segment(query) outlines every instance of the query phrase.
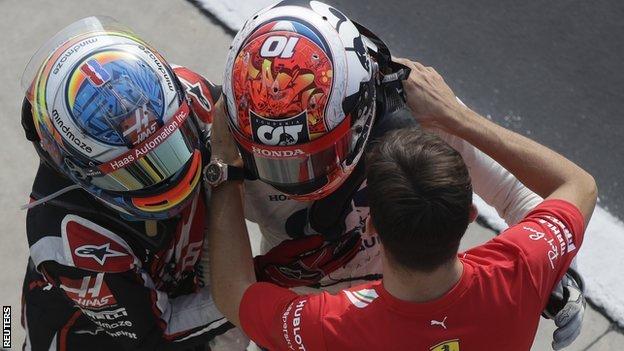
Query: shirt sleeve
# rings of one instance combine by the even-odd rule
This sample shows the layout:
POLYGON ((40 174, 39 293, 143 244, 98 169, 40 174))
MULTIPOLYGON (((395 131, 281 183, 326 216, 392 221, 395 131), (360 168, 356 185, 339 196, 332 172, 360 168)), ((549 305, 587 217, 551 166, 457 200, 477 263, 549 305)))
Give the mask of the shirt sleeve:
POLYGON ((309 295, 299 295, 288 289, 262 282, 251 285, 246 291, 241 302, 239 313, 242 329, 256 344, 271 350, 310 350, 325 349, 322 326, 322 309, 325 294, 309 295))
POLYGON ((584 230, 584 218, 578 209, 570 203, 562 200, 546 200, 529 212, 525 218, 516 225, 507 230, 493 240, 508 247, 514 247, 518 250, 521 257, 521 264, 525 265, 531 280, 543 302, 547 301, 555 284, 559 281, 568 269, 582 242, 584 230))

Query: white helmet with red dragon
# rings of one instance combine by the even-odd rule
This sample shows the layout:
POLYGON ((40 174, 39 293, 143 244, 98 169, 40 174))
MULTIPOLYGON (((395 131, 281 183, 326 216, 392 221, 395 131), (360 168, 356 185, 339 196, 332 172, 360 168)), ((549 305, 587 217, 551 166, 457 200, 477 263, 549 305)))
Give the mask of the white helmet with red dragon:
POLYGON ((248 20, 233 42, 227 62, 223 88, 226 99, 230 128, 241 151, 247 168, 254 176, 296 199, 305 200, 319 199, 331 193, 345 181, 361 158, 375 118, 379 69, 373 55, 377 50, 379 44, 361 32, 363 28, 350 20, 337 9, 318 1, 286 0, 264 9, 248 20))

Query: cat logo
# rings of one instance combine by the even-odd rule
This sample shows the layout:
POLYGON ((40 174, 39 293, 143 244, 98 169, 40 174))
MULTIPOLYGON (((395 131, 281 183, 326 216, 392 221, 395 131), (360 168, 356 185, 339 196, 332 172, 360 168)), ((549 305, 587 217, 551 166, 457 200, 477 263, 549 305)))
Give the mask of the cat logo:
POLYGON ((459 339, 454 339, 452 340, 448 340, 431 347, 429 351, 460 351, 459 339))

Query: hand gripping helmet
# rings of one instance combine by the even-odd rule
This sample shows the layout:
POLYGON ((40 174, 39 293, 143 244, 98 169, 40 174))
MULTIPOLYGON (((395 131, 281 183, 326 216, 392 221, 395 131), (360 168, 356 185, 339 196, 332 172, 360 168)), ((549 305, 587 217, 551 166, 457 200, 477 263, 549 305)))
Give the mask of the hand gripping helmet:
POLYGON ((54 36, 31 59, 22 78, 38 139, 36 144, 47 160, 60 172, 107 205, 130 216, 141 219, 160 219, 172 217, 180 212, 198 192, 202 161, 202 143, 183 90, 171 68, 159 53, 126 28, 109 18, 89 17, 72 24, 54 36))
POLYGON ((245 24, 234 40, 227 60, 223 86, 230 128, 242 154, 248 171, 254 176, 296 199, 303 200, 319 199, 331 193, 345 181, 361 157, 370 134, 378 105, 378 88, 381 78, 378 52, 384 51, 386 61, 390 61, 390 55, 382 41, 334 8, 317 1, 286 0, 260 11, 245 24))

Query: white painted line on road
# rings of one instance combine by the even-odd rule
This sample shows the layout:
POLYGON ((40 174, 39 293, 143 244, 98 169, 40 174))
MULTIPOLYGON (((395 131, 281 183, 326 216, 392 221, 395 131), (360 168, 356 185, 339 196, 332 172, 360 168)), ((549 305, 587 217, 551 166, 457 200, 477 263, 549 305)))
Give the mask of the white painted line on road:
POLYGON ((211 13, 230 29, 237 31, 241 29, 247 18, 251 17, 256 12, 265 7, 277 2, 276 0, 230 0, 226 1, 220 0, 189 0, 192 2, 197 4, 211 13))

